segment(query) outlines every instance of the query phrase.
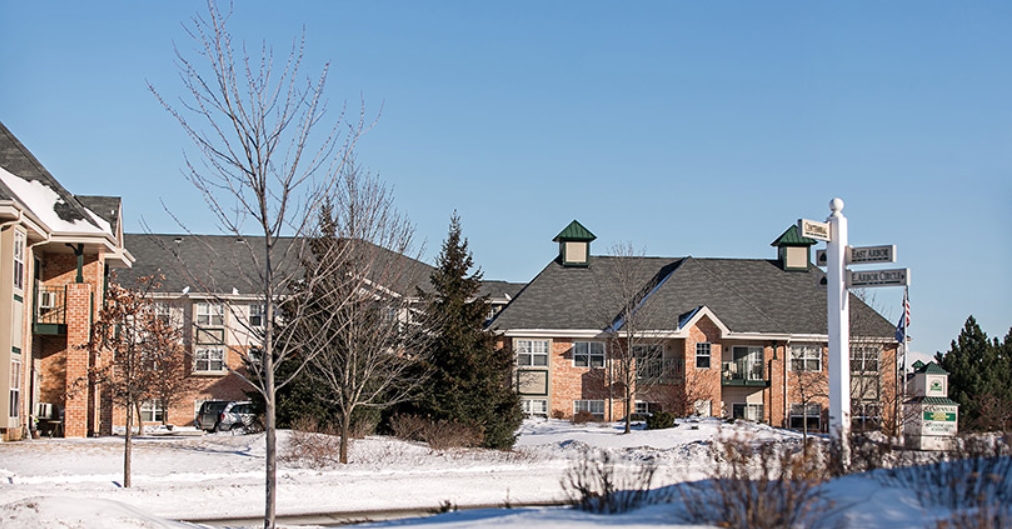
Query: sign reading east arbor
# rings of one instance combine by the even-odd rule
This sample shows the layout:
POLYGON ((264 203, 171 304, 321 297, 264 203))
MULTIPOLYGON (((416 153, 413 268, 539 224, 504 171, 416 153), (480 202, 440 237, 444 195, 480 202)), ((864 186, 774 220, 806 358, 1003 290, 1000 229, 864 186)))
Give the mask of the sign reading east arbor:
MULTIPOLYGON (((845 264, 866 264, 891 263, 896 261, 896 245, 880 245, 882 246, 858 247, 847 247, 845 254, 845 264)), ((816 265, 822 267, 826 266, 828 261, 826 251, 827 250, 816 250, 816 265)))
POLYGON ((848 271, 847 278, 847 287, 851 288, 909 286, 909 269, 904 268, 902 269, 877 270, 865 271, 848 271))
POLYGON ((880 246, 858 247, 848 247, 846 254, 846 260, 847 264, 873 263, 891 263, 896 261, 896 249, 895 245, 882 245, 880 246))

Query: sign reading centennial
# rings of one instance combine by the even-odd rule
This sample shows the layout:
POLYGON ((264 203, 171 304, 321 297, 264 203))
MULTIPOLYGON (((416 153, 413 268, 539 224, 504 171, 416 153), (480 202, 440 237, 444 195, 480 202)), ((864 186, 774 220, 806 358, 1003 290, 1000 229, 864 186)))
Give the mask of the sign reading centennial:
POLYGON ((807 219, 799 219, 798 226, 802 236, 805 237, 829 242, 831 239, 830 228, 828 223, 809 220, 807 219))

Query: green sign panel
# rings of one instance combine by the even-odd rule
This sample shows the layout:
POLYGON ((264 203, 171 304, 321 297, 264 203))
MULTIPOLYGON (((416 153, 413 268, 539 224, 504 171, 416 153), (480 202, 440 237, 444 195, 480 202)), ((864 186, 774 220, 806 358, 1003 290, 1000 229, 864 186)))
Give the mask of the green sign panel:
POLYGON ((923 419, 927 421, 935 421, 952 422, 956 421, 956 415, 955 413, 940 411, 925 411, 923 414, 923 419))

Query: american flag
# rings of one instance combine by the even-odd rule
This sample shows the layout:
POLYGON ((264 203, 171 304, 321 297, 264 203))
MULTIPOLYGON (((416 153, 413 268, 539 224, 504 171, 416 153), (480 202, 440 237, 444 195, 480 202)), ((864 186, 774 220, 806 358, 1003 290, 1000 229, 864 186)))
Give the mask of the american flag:
POLYGON ((905 343, 907 336, 907 331, 910 324, 910 306, 909 302, 908 291, 905 289, 903 301, 903 313, 897 325, 896 330, 895 337, 898 342, 905 343))

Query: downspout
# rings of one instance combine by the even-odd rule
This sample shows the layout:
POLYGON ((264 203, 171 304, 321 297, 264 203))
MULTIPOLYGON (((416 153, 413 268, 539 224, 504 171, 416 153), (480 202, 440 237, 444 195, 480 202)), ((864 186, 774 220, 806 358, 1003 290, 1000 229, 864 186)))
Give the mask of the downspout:
MULTIPOLYGON (((783 414, 784 428, 790 425, 788 411, 789 407, 788 390, 788 374, 789 360, 787 350, 788 345, 790 344, 790 340, 787 340, 784 345, 784 359, 783 361, 784 365, 782 370, 783 374, 783 414)), ((807 414, 803 420, 807 421, 807 414)))
MULTIPOLYGON (((778 358, 777 354, 778 346, 778 342, 775 340, 772 341, 772 357, 768 364, 768 371, 767 369, 768 376, 772 376, 774 363, 778 358)), ((763 391, 767 393, 769 401, 768 407, 765 408, 769 411, 769 425, 773 426, 772 416, 773 392, 772 379, 770 385, 770 386, 763 391)))

